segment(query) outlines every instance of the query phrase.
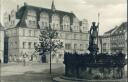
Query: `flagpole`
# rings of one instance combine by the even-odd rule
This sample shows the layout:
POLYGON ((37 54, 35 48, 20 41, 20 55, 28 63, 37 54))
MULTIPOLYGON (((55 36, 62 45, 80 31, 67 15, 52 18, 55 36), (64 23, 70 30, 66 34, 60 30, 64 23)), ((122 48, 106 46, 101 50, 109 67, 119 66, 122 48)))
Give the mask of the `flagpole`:
POLYGON ((98 13, 98 28, 97 39, 97 48, 98 46, 99 42, 98 44, 99 40, 99 21, 100 13, 98 13))

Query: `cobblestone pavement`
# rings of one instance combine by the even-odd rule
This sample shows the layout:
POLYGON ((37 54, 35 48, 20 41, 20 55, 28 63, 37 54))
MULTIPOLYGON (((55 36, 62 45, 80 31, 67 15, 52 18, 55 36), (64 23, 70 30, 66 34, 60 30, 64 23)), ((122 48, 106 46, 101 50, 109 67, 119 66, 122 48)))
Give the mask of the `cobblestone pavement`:
POLYGON ((22 64, 9 64, 5 65, 2 65, 1 72, 1 78, 0 76, 1 82, 52 82, 52 78, 59 76, 63 74, 64 74, 64 65, 62 64, 52 64, 52 74, 49 74, 49 64, 26 64, 26 66, 25 66, 22 64))
MULTIPOLYGON (((49 66, 48 62, 47 64, 33 63, 34 64, 30 63, 32 64, 27 63, 25 66, 21 63, 19 64, 13 63, 9 63, 11 64, 2 64, 1 67, 1 76, 0 78, 1 82, 53 82, 53 80, 52 79, 56 77, 58 77, 64 74, 64 65, 62 64, 52 64, 52 74, 49 74, 49 66)), ((127 82, 126 79, 122 79, 121 82, 127 82)), ((64 81, 64 80, 61 82, 71 82, 71 81, 64 81)), ((77 81, 73 81, 72 82, 76 82, 77 81)), ((105 82, 107 82, 106 80, 105 82)))

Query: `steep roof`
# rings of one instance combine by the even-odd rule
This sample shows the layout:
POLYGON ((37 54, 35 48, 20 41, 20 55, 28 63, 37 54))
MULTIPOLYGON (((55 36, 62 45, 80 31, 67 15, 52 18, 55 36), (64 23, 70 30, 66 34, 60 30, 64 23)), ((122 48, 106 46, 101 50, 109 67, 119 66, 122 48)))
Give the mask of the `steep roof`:
POLYGON ((126 31, 128 28, 127 26, 128 22, 123 22, 120 26, 116 26, 116 27, 104 33, 106 35, 107 34, 111 34, 112 32, 112 35, 118 34, 120 34, 118 33, 123 34, 125 29, 126 31))
POLYGON ((118 27, 113 33, 114 35, 119 34, 124 34, 127 30, 128 27, 127 26, 128 22, 124 22, 119 26, 118 27))
POLYGON ((26 22, 24 20, 26 19, 28 10, 34 10, 36 13, 37 17, 37 21, 41 20, 40 19, 40 13, 43 12, 48 12, 46 13, 50 14, 56 13, 57 14, 62 18, 62 16, 66 15, 69 16, 71 21, 73 21, 73 19, 71 18, 76 17, 74 13, 70 12, 63 11, 59 10, 55 10, 54 13, 51 9, 45 8, 37 7, 29 5, 25 5, 19 9, 16 14, 16 18, 21 20, 20 21, 20 22, 16 25, 22 27, 26 27, 26 22))
POLYGON ((128 22, 123 22, 119 27, 117 30, 126 30, 128 22))
MULTIPOLYGON (((45 11, 49 13, 53 13, 53 11, 51 9, 38 7, 30 5, 24 5, 24 6, 20 8, 20 9, 17 13, 17 18, 19 18, 20 19, 22 14, 26 11, 24 10, 33 10, 37 12, 35 13, 39 13, 45 11)), ((71 16, 75 16, 75 14, 71 12, 68 12, 59 10, 55 10, 55 14, 56 13, 60 15, 66 14, 67 15, 71 16)))
POLYGON ((115 27, 106 32, 103 34, 109 34, 113 32, 117 27, 115 27))

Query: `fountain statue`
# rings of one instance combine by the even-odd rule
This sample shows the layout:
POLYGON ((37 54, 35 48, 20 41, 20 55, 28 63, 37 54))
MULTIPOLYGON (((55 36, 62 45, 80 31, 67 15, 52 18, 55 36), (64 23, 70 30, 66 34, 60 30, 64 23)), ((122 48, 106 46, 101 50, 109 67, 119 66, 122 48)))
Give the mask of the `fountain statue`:
POLYGON ((90 54, 95 55, 97 55, 98 49, 99 51, 98 46, 98 41, 97 43, 98 39, 98 32, 99 22, 97 26, 96 23, 97 22, 92 22, 92 25, 89 32, 90 35, 89 40, 89 46, 88 50, 90 51, 90 54))

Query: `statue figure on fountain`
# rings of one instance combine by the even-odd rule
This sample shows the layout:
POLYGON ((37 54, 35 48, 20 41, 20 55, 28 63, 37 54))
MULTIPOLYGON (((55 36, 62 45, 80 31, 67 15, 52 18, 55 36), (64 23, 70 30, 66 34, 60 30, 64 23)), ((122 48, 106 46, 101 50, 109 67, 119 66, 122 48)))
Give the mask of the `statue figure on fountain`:
POLYGON ((97 22, 92 22, 92 25, 89 32, 90 35, 89 40, 89 48, 88 49, 92 55, 97 55, 98 49, 99 51, 98 45, 98 41, 97 43, 98 39, 98 32, 99 22, 97 26, 96 23, 97 22))

